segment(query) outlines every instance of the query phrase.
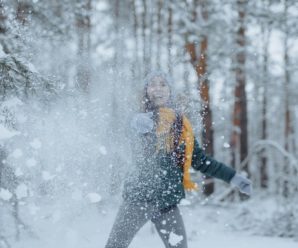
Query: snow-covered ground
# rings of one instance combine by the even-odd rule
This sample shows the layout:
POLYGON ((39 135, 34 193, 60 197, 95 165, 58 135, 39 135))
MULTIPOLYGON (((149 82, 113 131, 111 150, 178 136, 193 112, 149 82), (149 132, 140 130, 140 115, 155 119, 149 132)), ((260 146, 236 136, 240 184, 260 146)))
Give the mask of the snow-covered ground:
MULTIPOLYGON (((38 238, 30 237, 27 232, 22 230, 21 241, 14 243, 12 247, 17 248, 86 248, 99 248, 104 247, 106 241, 113 223, 117 210, 117 204, 100 205, 92 203, 88 205, 70 208, 65 205, 48 206, 42 209, 37 208, 34 214, 27 212, 29 218, 24 218, 25 222, 30 222, 32 229, 38 238)), ((298 242, 292 239, 272 237, 266 237, 252 234, 251 230, 241 231, 236 231, 232 226, 240 212, 234 207, 211 205, 199 205, 194 208, 187 206, 181 206, 180 208, 183 215, 188 236, 189 248, 207 247, 210 248, 227 247, 232 248, 298 248, 298 242)), ((163 248, 163 245, 156 231, 151 223, 147 223, 137 235, 130 246, 130 248, 163 248)), ((247 227, 247 222, 242 224, 247 227)), ((241 222, 236 224, 241 226, 241 222)), ((28 208, 32 210, 32 206, 28 208)))

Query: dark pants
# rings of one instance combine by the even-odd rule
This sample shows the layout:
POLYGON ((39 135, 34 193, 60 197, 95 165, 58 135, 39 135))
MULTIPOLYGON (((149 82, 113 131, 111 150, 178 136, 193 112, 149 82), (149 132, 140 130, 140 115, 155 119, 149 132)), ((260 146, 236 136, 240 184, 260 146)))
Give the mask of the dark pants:
POLYGON ((145 223, 150 220, 154 223, 159 235, 161 238, 166 248, 187 248, 187 243, 185 230, 183 220, 179 210, 177 206, 172 207, 168 209, 163 210, 159 210, 150 203, 130 203, 124 201, 120 207, 114 224, 105 248, 127 248, 133 239, 136 234, 145 223))

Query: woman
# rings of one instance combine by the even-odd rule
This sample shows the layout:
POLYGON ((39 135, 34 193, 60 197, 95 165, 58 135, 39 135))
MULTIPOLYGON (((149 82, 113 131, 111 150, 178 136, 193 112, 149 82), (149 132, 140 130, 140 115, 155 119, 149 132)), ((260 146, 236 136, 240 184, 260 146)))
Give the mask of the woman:
POLYGON ((240 191, 247 194, 251 194, 251 182, 237 173, 231 168, 205 155, 195 139, 192 130, 191 125, 187 118, 174 109, 172 102, 170 86, 166 76, 162 73, 157 73, 148 77, 144 91, 144 113, 140 113, 134 116, 131 125, 140 142, 135 142, 136 169, 131 171, 124 185, 123 202, 119 210, 107 243, 106 248, 127 248, 135 235, 144 224, 150 220, 154 223, 158 233, 166 248, 174 247, 187 248, 187 240, 183 221, 177 205, 185 195, 185 190, 195 190, 198 186, 191 181, 189 170, 190 166, 207 175, 221 179, 238 187, 240 191))

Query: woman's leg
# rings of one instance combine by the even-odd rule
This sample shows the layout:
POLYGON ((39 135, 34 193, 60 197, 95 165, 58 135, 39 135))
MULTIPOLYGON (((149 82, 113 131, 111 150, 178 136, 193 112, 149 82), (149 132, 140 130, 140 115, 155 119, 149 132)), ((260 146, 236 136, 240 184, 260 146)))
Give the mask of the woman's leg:
POLYGON ((123 202, 119 210, 106 245, 105 248, 127 248, 131 242, 135 235, 144 224, 151 218, 148 214, 149 207, 144 204, 132 204, 134 203, 123 202))
POLYGON ((157 214, 152 220, 160 236, 164 243, 166 248, 173 248, 171 247, 180 248, 187 248, 187 239, 183 220, 179 210, 177 206, 175 206, 170 209, 166 211, 162 211, 157 214))

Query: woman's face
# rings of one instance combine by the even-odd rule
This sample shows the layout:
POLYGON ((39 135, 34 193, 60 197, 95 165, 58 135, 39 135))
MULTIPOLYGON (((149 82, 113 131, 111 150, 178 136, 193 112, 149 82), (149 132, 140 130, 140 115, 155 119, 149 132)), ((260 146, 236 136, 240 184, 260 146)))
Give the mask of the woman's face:
POLYGON ((170 97, 170 89, 168 85, 162 77, 158 77, 158 76, 152 79, 148 85, 147 90, 147 94, 150 101, 157 107, 161 107, 165 105, 168 101, 170 97))

